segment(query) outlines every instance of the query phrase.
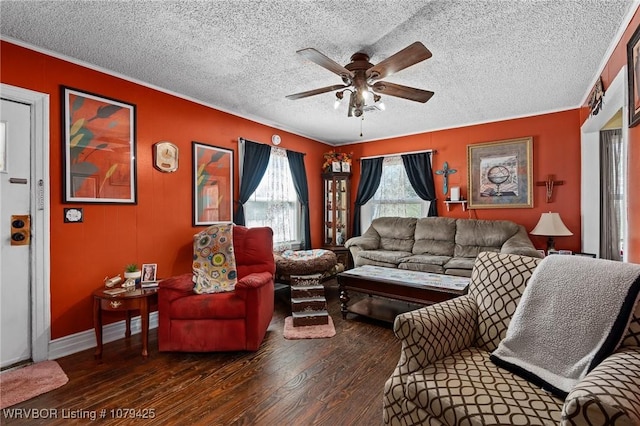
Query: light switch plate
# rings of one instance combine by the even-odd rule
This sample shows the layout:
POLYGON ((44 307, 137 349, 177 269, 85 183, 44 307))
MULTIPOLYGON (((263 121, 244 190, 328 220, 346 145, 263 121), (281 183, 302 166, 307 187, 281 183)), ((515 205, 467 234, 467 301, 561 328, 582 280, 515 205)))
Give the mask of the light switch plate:
POLYGON ((64 208, 64 222, 67 223, 78 223, 83 222, 83 209, 81 208, 64 208))

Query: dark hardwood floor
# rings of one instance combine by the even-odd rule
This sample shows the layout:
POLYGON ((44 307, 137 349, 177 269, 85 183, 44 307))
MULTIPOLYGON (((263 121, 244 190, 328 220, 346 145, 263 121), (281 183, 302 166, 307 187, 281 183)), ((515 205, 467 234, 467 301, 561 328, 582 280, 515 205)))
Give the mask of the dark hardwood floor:
POLYGON ((158 353, 156 329, 150 331, 149 358, 141 358, 140 334, 104 345, 102 362, 94 361, 93 348, 57 360, 70 379, 63 387, 12 407, 28 409, 56 409, 59 419, 33 420, 6 419, 1 413, 1 424, 36 424, 59 425, 96 423, 124 425, 131 424, 185 425, 192 424, 221 425, 382 425, 382 393, 384 384, 398 361, 400 344, 393 334, 391 325, 352 315, 345 321, 340 316, 337 283, 333 280, 325 284, 330 313, 336 327, 336 337, 325 339, 288 340, 283 337, 284 318, 290 314, 288 287, 277 291, 275 314, 264 341, 259 350, 253 353, 158 353), (99 420, 61 418, 64 412, 68 414, 80 410, 96 411, 99 420), (153 418, 112 418, 118 409, 134 409, 134 415, 153 414, 153 418), (105 419, 100 419, 101 410, 106 410, 105 419))

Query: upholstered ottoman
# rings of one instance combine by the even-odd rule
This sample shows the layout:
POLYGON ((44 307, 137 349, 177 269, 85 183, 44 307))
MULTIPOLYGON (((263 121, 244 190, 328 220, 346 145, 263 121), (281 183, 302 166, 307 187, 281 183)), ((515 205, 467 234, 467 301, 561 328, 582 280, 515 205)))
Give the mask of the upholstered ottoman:
POLYGON ((340 272, 344 271, 344 264, 338 263, 335 253, 329 250, 321 249, 293 251, 295 250, 285 250, 284 252, 274 254, 276 266, 276 281, 283 283, 290 283, 292 275, 305 275, 320 274, 320 282, 324 281, 334 276, 340 272))

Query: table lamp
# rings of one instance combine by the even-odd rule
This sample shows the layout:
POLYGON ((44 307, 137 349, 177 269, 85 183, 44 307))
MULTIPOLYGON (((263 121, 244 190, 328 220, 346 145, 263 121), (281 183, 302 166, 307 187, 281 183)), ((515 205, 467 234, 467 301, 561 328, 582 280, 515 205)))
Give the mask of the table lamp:
POLYGON ((550 250, 555 250, 553 237, 560 236, 571 236, 573 234, 565 225, 560 217, 559 213, 548 212, 542 214, 537 224, 530 234, 535 235, 546 236, 548 237, 547 246, 547 252, 550 250))

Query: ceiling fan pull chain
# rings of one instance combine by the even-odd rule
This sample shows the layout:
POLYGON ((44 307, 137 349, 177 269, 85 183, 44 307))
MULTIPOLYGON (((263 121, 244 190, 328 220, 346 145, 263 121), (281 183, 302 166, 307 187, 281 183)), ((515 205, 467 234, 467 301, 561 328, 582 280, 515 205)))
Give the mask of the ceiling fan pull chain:
POLYGON ((360 128, 361 126, 360 133, 360 137, 364 136, 363 135, 362 128, 363 124, 362 124, 364 120, 364 116, 362 116, 361 119, 360 128))

